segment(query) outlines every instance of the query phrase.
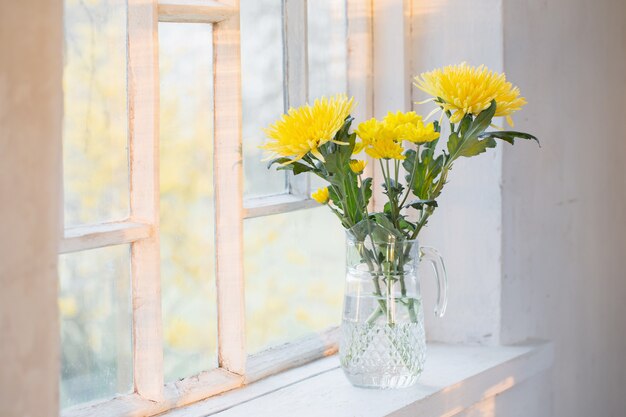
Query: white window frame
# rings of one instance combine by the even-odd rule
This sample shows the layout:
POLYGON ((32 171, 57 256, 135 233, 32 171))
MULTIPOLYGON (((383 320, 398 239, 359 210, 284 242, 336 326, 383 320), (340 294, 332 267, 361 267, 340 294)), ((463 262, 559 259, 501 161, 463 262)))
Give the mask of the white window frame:
MULTIPOLYGON (((310 181, 304 176, 288 176, 286 193, 243 200, 240 32, 239 27, 239 0, 128 0, 128 80, 130 171, 130 215, 128 220, 65 229, 59 252, 68 253, 121 244, 131 244, 134 393, 99 402, 78 405, 62 411, 63 417, 153 415, 224 392, 337 351, 337 328, 249 356, 245 348, 244 282, 243 265, 243 219, 288 212, 316 206, 310 198, 310 181), (218 314, 218 368, 172 383, 164 384, 163 363, 159 231, 159 100, 158 22, 213 24, 214 106, 214 160, 217 306, 218 314)), ((347 5, 348 30, 348 92, 359 103, 353 115, 358 120, 364 120, 373 114, 372 79, 372 0, 345 0, 347 5)), ((307 0, 283 0, 285 64, 284 79, 286 107, 304 104, 308 100, 307 29, 307 0)))

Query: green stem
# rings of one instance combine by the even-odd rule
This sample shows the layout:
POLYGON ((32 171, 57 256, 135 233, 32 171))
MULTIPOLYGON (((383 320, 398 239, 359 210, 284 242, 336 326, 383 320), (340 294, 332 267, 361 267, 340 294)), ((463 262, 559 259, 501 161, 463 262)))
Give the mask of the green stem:
POLYGON ((388 272, 387 277, 387 301, 388 299, 387 308, 387 322, 390 326, 395 324, 395 311, 394 313, 395 306, 393 290, 393 282, 392 277, 390 272, 388 272))
POLYGON ((437 185, 430 196, 431 199, 436 199, 439 195, 440 194, 442 189, 445 184, 447 177, 448 174, 451 167, 451 161, 450 163, 446 162, 446 164, 442 169, 442 171, 438 181, 437 185))
POLYGON ((381 168, 381 171, 383 175, 384 182, 387 187, 389 187, 389 183, 387 177, 384 165, 382 159, 379 159, 379 163, 381 168))
MULTIPOLYGON (((390 203, 391 209, 391 220, 395 227, 399 229, 398 219, 399 211, 398 207, 395 193, 392 189, 391 182, 391 169, 389 163, 389 159, 385 159, 386 171, 386 176, 385 171, 381 160, 381 166, 387 187, 387 195, 390 203)), ((397 185, 397 172, 395 181, 397 185)))
POLYGON ((407 184, 407 188, 406 193, 401 203, 400 204, 400 209, 402 209, 407 200, 409 195, 412 190, 412 187, 417 168, 419 161, 420 144, 417 144, 416 155, 412 172, 411 174, 409 183, 407 184))
POLYGON ((335 192, 341 199, 343 215, 344 219, 348 221, 347 222, 350 227, 354 226, 355 225, 350 222, 350 218, 346 211, 347 203, 347 202, 343 193, 341 193, 337 186, 333 185, 335 184, 330 183, 330 185, 335 191, 335 192))
MULTIPOLYGON (((344 180, 344 185, 349 193, 351 195, 347 196, 352 199, 354 203, 356 209, 354 213, 350 213, 355 215, 355 218, 353 219, 353 223, 356 224, 360 221, 356 216, 360 214, 361 211, 358 206, 359 206, 359 200, 356 194, 356 190, 352 187, 352 183, 350 177, 346 177, 344 180)), ((357 189, 358 187, 358 182, 357 184, 357 189)), ((362 190, 361 189, 361 194, 362 194, 362 190)), ((362 196, 364 199, 363 194, 362 196)))
POLYGON ((389 168, 388 161, 389 160, 386 160, 387 170, 385 170, 385 167, 382 161, 383 160, 379 160, 384 181, 387 188, 387 195, 390 203, 393 207, 393 202, 391 196, 392 192, 391 191, 391 185, 388 173, 389 168))
MULTIPOLYGON (((387 307, 385 301, 381 299, 382 295, 380 284, 378 278, 378 274, 370 258, 370 257, 374 259, 378 264, 378 260, 375 254, 375 252, 370 255, 368 250, 364 247, 364 241, 360 243, 359 250, 361 257, 367 264, 370 271, 372 271, 372 281, 375 289, 374 293, 378 298, 378 306, 376 310, 370 315, 366 321, 367 324, 372 324, 381 314, 387 310, 387 307)), ((372 248, 375 251, 375 247, 372 248)), ((371 232, 370 237, 371 239, 371 232)), ((372 242, 373 245, 373 239, 372 242)))
POLYGON ((431 207, 427 207, 424 211, 417 225, 416 224, 416 228, 411 236, 411 240, 415 239, 418 235, 420 231, 426 223, 428 219, 435 209, 431 207))
MULTIPOLYGON (((454 133, 455 131, 455 125, 451 122, 449 123, 450 127, 451 133, 454 133)), ((448 120, 450 120, 452 115, 450 111, 448 110, 446 110, 445 112, 446 116, 447 114, 448 120)))
POLYGON ((341 223, 344 227, 348 226, 345 221, 345 217, 341 215, 341 213, 334 208, 329 204, 327 204, 327 205, 331 211, 335 214, 340 221, 341 223))
MULTIPOLYGON (((417 317, 415 311, 414 305, 414 301, 413 297, 408 297, 408 303, 407 308, 409 313, 410 321, 413 323, 417 323, 417 317)), ((399 278, 401 287, 401 293, 403 297, 407 297, 407 293, 404 273, 402 273, 399 278)))
POLYGON ((399 162, 398 160, 394 160, 394 169, 395 173, 394 177, 396 186, 398 185, 399 173, 399 162))
MULTIPOLYGON (((401 257, 399 260, 399 267, 402 268, 402 272, 399 273, 399 278, 401 289, 401 294, 403 298, 407 297, 407 292, 405 280, 404 270, 404 266, 405 260, 410 249, 410 244, 407 244, 406 253, 405 251, 401 251, 401 257)), ((413 297, 408 297, 408 301, 407 308, 409 313, 410 321, 413 323, 417 323, 417 318, 414 305, 414 301, 413 297)))
MULTIPOLYGON (((371 256, 378 265, 378 270, 383 270, 377 257, 375 254, 376 247, 375 246, 369 221, 369 214, 362 186, 362 176, 358 174, 358 178, 360 185, 359 189, 363 203, 363 207, 368 235, 372 245, 372 252, 371 256)), ((371 261, 368 252, 364 246, 363 246, 361 255, 362 259, 364 259, 368 265, 369 270, 373 272, 372 280, 375 290, 375 295, 381 297, 382 295, 378 278, 375 267, 371 261)), ((378 301, 378 306, 374 313, 368 317, 367 322, 369 324, 373 323, 386 309, 385 301, 379 298, 378 301)), ((365 240, 363 240, 363 245, 365 240)))

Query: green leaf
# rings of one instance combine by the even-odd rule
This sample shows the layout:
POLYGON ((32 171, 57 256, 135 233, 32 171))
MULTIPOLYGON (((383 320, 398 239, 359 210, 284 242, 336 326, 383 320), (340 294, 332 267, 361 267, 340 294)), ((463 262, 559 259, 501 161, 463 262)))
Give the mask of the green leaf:
POLYGON ((448 139, 447 146, 448 151, 450 155, 455 155, 458 151, 458 150, 461 145, 461 139, 457 133, 451 133, 448 139))
POLYGON ((385 229, 389 233, 397 238, 402 238, 403 236, 401 232, 396 229, 391 221, 387 217, 384 213, 374 213, 374 217, 378 225, 385 229))
POLYGON ((277 167, 277 170, 292 170, 295 176, 304 172, 308 172, 313 170, 313 168, 307 165, 297 162, 293 162, 293 163, 286 165, 277 167))
POLYGON ((425 206, 436 207, 434 208, 438 207, 438 203, 434 200, 430 200, 416 199, 406 203, 404 207, 412 207, 417 209, 421 209, 425 206))
POLYGON ((341 139, 347 136, 348 136, 348 132, 350 128, 351 124, 354 119, 352 116, 348 115, 345 120, 343 125, 336 134, 335 136, 335 140, 342 141, 341 139))
POLYGON ((496 111, 496 103, 493 99, 491 104, 488 108, 484 110, 471 122, 471 115, 466 115, 463 119, 458 133, 452 133, 449 138, 447 146, 450 156, 453 160, 461 156, 468 157, 474 156, 485 152, 487 148, 492 148, 496 146, 496 142, 491 137, 484 140, 479 140, 479 135, 487 129, 491 123, 496 111))
POLYGON ((492 132, 484 132, 478 136, 481 138, 497 138, 505 141, 511 144, 514 144, 514 139, 517 138, 529 140, 534 140, 540 145, 538 138, 533 135, 527 133, 515 131, 494 131, 492 132))
POLYGON ((461 137, 465 137, 468 130, 472 124, 472 115, 470 114, 466 114, 463 118, 459 126, 459 127, 458 131, 461 137))
MULTIPOLYGON (((295 175, 305 172, 313 171, 314 168, 301 162, 292 162, 286 165, 279 165, 275 170, 289 170, 293 171, 295 175)), ((271 160, 268 164, 268 169, 275 164, 283 164, 292 161, 290 158, 282 157, 271 160)))
POLYGON ((335 187, 331 186, 328 187, 329 193, 329 197, 332 202, 335 206, 339 208, 343 211, 343 208, 341 196, 336 191, 335 187))
POLYGON ((445 159, 445 155, 440 155, 435 158, 435 146, 425 146, 418 161, 417 154, 413 149, 406 152, 406 158, 403 162, 403 166, 407 173, 406 178, 407 183, 413 182, 409 185, 414 195, 420 199, 429 200, 436 197, 432 195, 434 189, 436 184, 435 182, 439 176, 444 165, 445 159), (417 160, 417 167, 414 166, 417 160))
POLYGON ((363 218, 364 212, 361 205, 362 197, 358 186, 358 182, 355 174, 350 171, 344 178, 343 191, 346 195, 346 198, 351 219, 356 223, 360 221, 363 218))
POLYGON ((372 194, 372 178, 370 177, 363 180, 361 185, 361 189, 362 195, 364 199, 363 203, 363 207, 367 207, 371 198, 372 194))
POLYGON ((495 100, 492 100, 491 105, 486 109, 481 112, 473 121, 463 136, 464 139, 468 139, 474 137, 478 137, 479 134, 485 131, 490 125, 493 118, 495 114, 497 105, 495 100))
POLYGON ((448 150, 452 159, 456 159, 461 156, 470 157, 478 155, 484 152, 489 148, 494 148, 496 145, 496 141, 492 138, 487 138, 483 140, 479 140, 477 136, 467 136, 462 139, 455 133, 450 135, 448 142, 448 150))
POLYGON ((399 225, 402 230, 409 230, 407 231, 412 232, 415 230, 416 226, 417 225, 413 223, 408 221, 403 217, 399 219, 399 225))
POLYGON ((389 188, 387 184, 383 182, 382 186, 384 190, 383 193, 387 195, 390 195, 390 197, 400 195, 404 191, 404 187, 400 182, 396 183, 394 179, 389 179, 389 188))
POLYGON ((408 171, 406 172, 411 172, 417 153, 414 149, 410 149, 405 152, 405 160, 403 160, 403 167, 408 171))
POLYGON ((478 155, 485 152, 489 148, 495 148, 497 144, 493 138, 489 138, 482 140, 478 140, 477 138, 473 138, 468 140, 464 142, 458 156, 470 157, 478 155))
POLYGON ((292 170, 295 176, 304 172, 308 172, 313 170, 313 168, 311 167, 298 162, 294 162, 296 163, 289 164, 293 166, 292 170))
POLYGON ((339 184, 343 179, 351 174, 349 164, 355 144, 356 134, 347 134, 352 118, 348 117, 342 127, 335 136, 336 140, 347 143, 349 145, 340 145, 330 142, 319 148, 326 162, 323 165, 329 176, 329 181, 333 182, 330 178, 335 177, 334 183, 339 184))
POLYGON ((286 157, 281 157, 270 160, 267 165, 268 170, 272 165, 277 164, 282 164, 291 161, 291 159, 286 157))

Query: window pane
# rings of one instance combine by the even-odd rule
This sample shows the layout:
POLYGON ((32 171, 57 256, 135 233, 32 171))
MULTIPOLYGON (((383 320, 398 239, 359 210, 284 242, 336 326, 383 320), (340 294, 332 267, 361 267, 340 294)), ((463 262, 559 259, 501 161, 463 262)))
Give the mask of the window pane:
POLYGON ((129 183, 127 137, 126 52, 126 2, 122 0, 94 0, 87 2, 76 0, 65 0, 65 39, 63 151, 64 169, 65 221, 67 226, 127 218, 129 203, 129 183))
POLYGON ((259 0, 257 1, 245 1, 241 3, 241 45, 243 120, 243 139, 245 190, 246 197, 261 196, 282 193, 286 188, 286 177, 284 171, 267 170, 265 162, 261 162, 265 153, 257 148, 266 140, 262 129, 281 116, 284 110, 283 91, 282 0, 259 0))
MULTIPOLYGON (((347 93, 347 31, 346 0, 315 0, 308 2, 307 16, 309 81, 309 101, 312 102, 317 98, 343 93, 347 93)), ((328 186, 325 181, 316 176, 311 176, 311 190, 314 191, 318 188, 328 186)))
POLYGON ((347 29, 346 6, 345 0, 315 0, 308 2, 308 47, 309 79, 309 96, 311 101, 322 96, 326 96, 347 92, 347 29))
POLYGON ((162 295, 164 326, 164 360, 165 380, 170 381, 216 367, 216 314, 214 221, 215 215, 213 181, 213 143, 212 26, 204 24, 159 23, 160 64, 160 228, 162 295))
POLYGON ((248 350, 252 352, 339 324, 341 313, 342 294, 344 281, 344 232, 338 220, 326 207, 312 209, 246 220, 244 224, 245 242, 245 251, 247 338, 248 350))
POLYGON ((58 299, 61 325, 61 406, 66 407, 91 400, 102 399, 131 392, 133 387, 132 374, 132 315, 130 293, 130 257, 128 245, 110 247, 63 255, 59 259, 60 286, 58 299))

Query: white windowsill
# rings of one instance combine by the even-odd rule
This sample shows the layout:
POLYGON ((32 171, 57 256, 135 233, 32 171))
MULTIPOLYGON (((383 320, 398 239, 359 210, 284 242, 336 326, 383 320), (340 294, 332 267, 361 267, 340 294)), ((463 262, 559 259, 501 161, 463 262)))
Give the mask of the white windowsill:
POLYGON ((162 415, 169 417, 202 417, 206 416, 229 417, 253 416, 258 417, 304 417, 308 416, 341 417, 351 416, 368 417, 423 415, 453 415, 482 400, 496 395, 549 368, 553 359, 552 343, 542 342, 529 342, 522 345, 493 347, 434 344, 429 345, 425 370, 417 384, 411 388, 396 390, 376 390, 356 388, 350 385, 342 372, 336 355, 272 376, 244 387, 162 415))

